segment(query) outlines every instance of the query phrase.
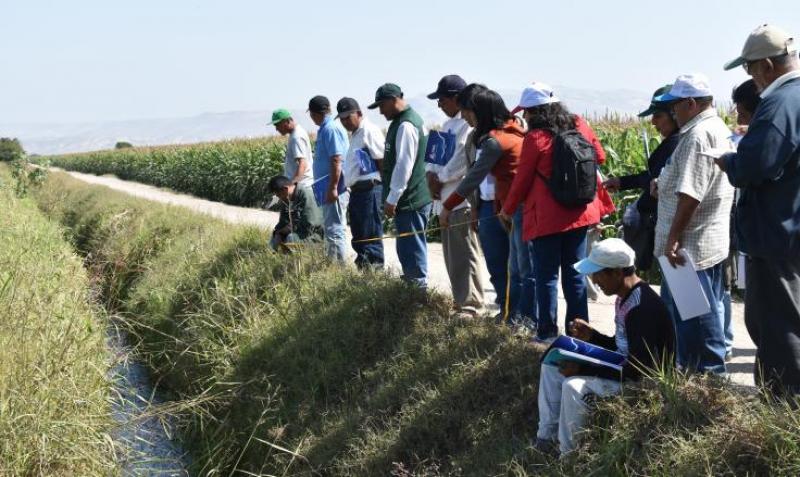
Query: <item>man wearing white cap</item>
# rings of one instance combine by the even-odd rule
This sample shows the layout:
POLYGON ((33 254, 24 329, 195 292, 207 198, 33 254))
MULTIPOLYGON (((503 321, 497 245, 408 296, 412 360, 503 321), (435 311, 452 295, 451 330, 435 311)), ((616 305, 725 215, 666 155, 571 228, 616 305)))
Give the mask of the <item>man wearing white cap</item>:
POLYGON ((717 162, 733 185, 741 190, 736 223, 739 250, 747 254, 746 269, 745 321, 749 333, 757 348, 756 382, 769 386, 777 394, 800 395, 800 120, 800 65, 797 42, 782 29, 769 25, 762 25, 752 32, 745 43, 741 56, 725 65, 726 71, 741 64, 761 90, 762 99, 736 152, 722 156, 717 162))
POLYGON ((712 105, 713 97, 706 77, 700 73, 679 76, 668 93, 657 99, 669 103, 680 128, 680 141, 658 178, 658 213, 654 251, 655 256, 665 255, 672 267, 685 262, 677 252, 684 248, 694 262, 701 285, 712 310, 704 315, 683 320, 679 313, 666 282, 662 286, 662 296, 675 322, 677 338, 677 359, 680 366, 689 371, 725 373, 724 310, 723 263, 729 252, 730 239, 729 228, 734 189, 706 154, 711 149, 732 149, 729 130, 712 105))
POLYGON ((541 368, 538 400, 539 422, 535 447, 544 452, 553 452, 557 437, 560 453, 567 453, 575 448, 574 435, 583 425, 589 407, 587 403, 592 395, 605 396, 619 393, 623 380, 640 380, 643 370, 672 366, 675 340, 673 327, 668 311, 656 292, 635 274, 635 253, 622 239, 610 238, 597 243, 588 257, 574 264, 574 268, 578 273, 589 276, 606 295, 616 295, 614 337, 603 335, 591 327, 588 322, 579 319, 572 322, 571 334, 577 338, 627 356, 621 373, 605 368, 581 365, 574 362, 562 362, 559 367, 543 364, 541 368))

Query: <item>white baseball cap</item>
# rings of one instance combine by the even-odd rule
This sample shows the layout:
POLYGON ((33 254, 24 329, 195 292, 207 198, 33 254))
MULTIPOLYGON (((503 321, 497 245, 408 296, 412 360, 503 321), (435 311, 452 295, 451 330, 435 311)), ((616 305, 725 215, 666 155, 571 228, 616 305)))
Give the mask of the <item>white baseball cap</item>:
POLYGON ((772 25, 764 24, 754 30, 748 37, 745 43, 740 56, 724 65, 724 70, 730 70, 747 62, 798 52, 798 47, 793 37, 780 28, 772 25))
POLYGON ((512 110, 512 115, 524 109, 552 103, 556 103, 560 101, 555 95, 552 87, 544 83, 538 82, 534 82, 523 89, 518 106, 512 110))
POLYGON ((610 238, 599 242, 594 245, 588 258, 582 260, 574 264, 573 268, 581 274, 588 275, 598 272, 605 269, 619 269, 634 266, 635 260, 635 252, 624 240, 616 238, 610 238))
POLYGON ((704 74, 696 73, 678 76, 669 92, 653 99, 657 102, 669 102, 681 99, 690 98, 712 97, 713 95, 709 86, 709 80, 704 74))

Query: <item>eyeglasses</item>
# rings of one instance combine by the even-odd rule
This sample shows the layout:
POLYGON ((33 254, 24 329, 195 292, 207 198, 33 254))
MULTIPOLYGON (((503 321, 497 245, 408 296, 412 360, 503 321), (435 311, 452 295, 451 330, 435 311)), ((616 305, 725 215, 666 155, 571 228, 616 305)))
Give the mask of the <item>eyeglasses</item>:
POLYGON ((753 60, 751 61, 744 61, 746 62, 742 64, 742 66, 744 70, 747 74, 750 74, 751 70, 756 63, 762 60, 753 60))

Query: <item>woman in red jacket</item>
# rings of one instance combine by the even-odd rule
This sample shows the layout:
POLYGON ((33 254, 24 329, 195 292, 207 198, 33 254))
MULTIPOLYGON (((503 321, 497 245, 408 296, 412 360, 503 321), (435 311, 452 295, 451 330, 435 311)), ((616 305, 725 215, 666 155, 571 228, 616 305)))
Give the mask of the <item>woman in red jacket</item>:
POLYGON ((519 205, 523 202, 523 240, 531 241, 535 266, 536 295, 538 303, 538 323, 536 341, 549 342, 558 335, 557 312, 557 282, 560 269, 562 280, 562 288, 567 304, 565 330, 575 318, 588 319, 588 306, 585 280, 571 266, 586 257, 586 245, 587 229, 599 223, 601 218, 614 210, 610 197, 602 187, 598 176, 597 194, 591 204, 567 207, 556 200, 547 183, 553 169, 553 154, 554 136, 551 131, 578 130, 595 148, 598 165, 605 161, 604 151, 592 130, 582 118, 569 112, 553 93, 550 87, 542 83, 535 83, 524 89, 518 110, 524 110, 529 129, 523 143, 520 163, 510 191, 503 206, 502 215, 508 221, 519 205))

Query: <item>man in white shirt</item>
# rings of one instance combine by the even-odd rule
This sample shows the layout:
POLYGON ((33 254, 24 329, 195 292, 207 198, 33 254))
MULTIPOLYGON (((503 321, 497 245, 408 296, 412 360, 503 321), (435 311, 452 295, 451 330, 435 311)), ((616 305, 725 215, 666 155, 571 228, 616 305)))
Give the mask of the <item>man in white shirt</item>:
POLYGON ((359 105, 355 99, 344 97, 337 104, 337 113, 342 124, 351 135, 349 146, 344 163, 345 184, 351 190, 348 208, 353 248, 356 253, 356 265, 362 269, 369 266, 382 268, 384 264, 382 213, 383 189, 380 174, 386 140, 381 130, 363 115, 359 105))
MULTIPOLYGON (((464 317, 476 317, 483 309, 483 279, 479 263, 480 251, 477 234, 471 224, 471 209, 469 201, 463 201, 450 213, 447 225, 441 232, 443 254, 450 281, 457 314, 464 317)), ((444 165, 426 162, 426 170, 429 188, 434 199, 433 213, 437 215, 441 213, 442 207, 441 199, 453 193, 470 168, 466 152, 466 144, 472 128, 462 117, 456 98, 458 94, 468 85, 459 75, 447 75, 440 80, 436 91, 428 95, 429 99, 437 100, 438 107, 450 118, 442 125, 442 133, 452 135, 455 141, 455 147, 452 155, 444 165)))
POLYGON ((387 217, 394 218, 398 236, 396 243, 398 256, 403 272, 404 279, 422 288, 427 288, 427 243, 425 235, 432 201, 425 179, 424 159, 427 141, 427 133, 422 118, 403 100, 403 93, 399 86, 388 82, 377 89, 375 99, 368 109, 380 108, 380 113, 391 123, 387 132, 382 170, 382 182, 389 186, 384 188, 384 210, 387 217))
POLYGON ((304 128, 294 120, 287 109, 278 109, 273 112, 270 124, 275 126, 276 130, 283 136, 289 135, 284 162, 284 176, 290 179, 292 183, 308 188, 312 185, 314 181, 312 168, 313 158, 310 139, 304 128))

